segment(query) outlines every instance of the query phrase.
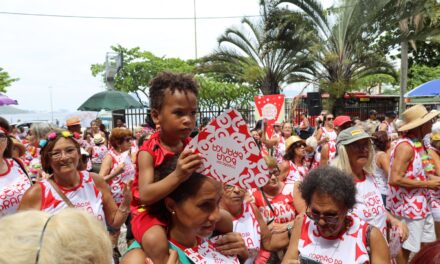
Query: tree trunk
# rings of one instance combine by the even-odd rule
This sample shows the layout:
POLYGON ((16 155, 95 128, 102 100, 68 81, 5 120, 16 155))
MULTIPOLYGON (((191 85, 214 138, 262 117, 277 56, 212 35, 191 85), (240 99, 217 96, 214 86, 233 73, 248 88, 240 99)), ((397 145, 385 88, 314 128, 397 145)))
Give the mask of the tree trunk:
POLYGON ((407 42, 406 40, 401 42, 401 61, 400 82, 400 92, 399 107, 399 111, 400 117, 405 109, 404 95, 406 91, 407 86, 408 58, 408 40, 407 42))

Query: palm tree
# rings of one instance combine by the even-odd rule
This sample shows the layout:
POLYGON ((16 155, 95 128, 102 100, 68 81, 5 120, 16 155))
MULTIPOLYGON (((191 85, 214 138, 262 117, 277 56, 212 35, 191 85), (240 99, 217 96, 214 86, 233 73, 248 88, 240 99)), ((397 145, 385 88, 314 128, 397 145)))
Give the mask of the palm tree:
POLYGON ((238 82, 251 83, 254 87, 258 87, 263 94, 276 94, 280 92, 282 86, 286 83, 298 82, 307 80, 314 74, 314 64, 309 55, 307 47, 313 44, 309 30, 314 29, 308 20, 301 14, 294 14, 294 19, 299 23, 293 24, 295 34, 291 36, 294 43, 293 47, 287 48, 278 46, 274 41, 276 39, 277 31, 269 31, 267 25, 269 18, 273 18, 275 14, 271 13, 271 7, 263 3, 262 12, 262 18, 256 21, 243 17, 241 27, 236 27, 228 28, 222 36, 218 38, 219 47, 210 55, 203 59, 199 71, 206 72, 210 71, 225 76, 238 82))
MULTIPOLYGON (((400 41, 401 53, 400 78, 400 96, 399 105, 400 113, 402 113, 405 108, 405 104, 403 96, 407 90, 408 74, 408 60, 409 44, 411 44, 412 48, 416 50, 416 41, 425 40, 431 37, 435 37, 440 35, 440 28, 435 24, 435 26, 431 27, 432 25, 425 26, 427 20, 438 19, 440 18, 440 4, 431 0, 420 0, 416 1, 404 0, 396 0, 391 3, 397 12, 394 12, 395 16, 394 16, 398 21, 400 31, 395 41, 400 41)), ((389 22, 394 20, 388 20, 389 22)))
MULTIPOLYGON (((374 23, 387 1, 385 0, 370 0, 366 1, 358 0, 344 0, 340 6, 331 8, 325 11, 318 1, 312 0, 278 0, 275 5, 280 6, 287 3, 295 5, 305 12, 315 24, 319 30, 318 37, 318 41, 319 48, 315 48, 314 59, 318 64, 317 77, 320 81, 321 85, 321 89, 330 93, 334 99, 341 98, 345 92, 357 87, 356 82, 367 76, 374 74, 385 74, 396 77, 396 74, 391 64, 386 61, 385 57, 375 52, 369 47, 380 33, 374 23)), ((331 108, 333 102, 329 102, 331 108)))

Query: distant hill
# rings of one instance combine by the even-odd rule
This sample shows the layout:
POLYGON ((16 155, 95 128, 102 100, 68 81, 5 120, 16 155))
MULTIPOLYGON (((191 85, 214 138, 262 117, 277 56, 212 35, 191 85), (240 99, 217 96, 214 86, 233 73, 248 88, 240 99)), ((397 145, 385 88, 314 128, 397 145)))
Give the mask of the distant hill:
POLYGON ((11 106, 0 106, 0 114, 7 115, 14 114, 18 114, 29 113, 32 111, 24 110, 11 106))

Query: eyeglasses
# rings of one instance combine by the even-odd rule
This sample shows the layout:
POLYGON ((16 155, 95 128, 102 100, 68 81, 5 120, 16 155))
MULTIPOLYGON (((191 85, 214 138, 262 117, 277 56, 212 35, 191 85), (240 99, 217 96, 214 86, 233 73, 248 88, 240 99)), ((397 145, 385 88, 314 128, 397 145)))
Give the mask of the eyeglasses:
MULTIPOLYGON (((225 184, 224 186, 224 190, 227 192, 231 192, 235 190, 236 186, 232 185, 225 184)), ((245 189, 243 189, 239 187, 237 187, 240 192, 245 192, 245 189)))
POLYGON ((0 141, 6 141, 8 136, 5 134, 4 133, 0 133, 0 141))
POLYGON ((322 218, 326 223, 330 225, 334 225, 338 223, 340 216, 344 215, 346 214, 335 214, 337 215, 332 214, 330 215, 322 214, 318 212, 313 212, 308 206, 306 212, 307 217, 308 217, 314 221, 317 222, 322 218))
POLYGON ((63 152, 66 157, 72 157, 76 154, 74 153, 78 153, 78 152, 77 148, 73 147, 69 148, 64 149, 66 150, 58 150, 49 152, 50 157, 54 160, 58 160, 62 158, 63 154, 63 152))

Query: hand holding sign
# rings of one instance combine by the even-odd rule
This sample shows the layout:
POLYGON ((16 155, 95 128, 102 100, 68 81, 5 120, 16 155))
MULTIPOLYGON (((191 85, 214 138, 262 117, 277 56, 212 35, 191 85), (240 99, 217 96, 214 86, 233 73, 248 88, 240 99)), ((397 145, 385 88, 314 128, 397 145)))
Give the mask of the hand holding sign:
POLYGON ((197 171, 200 173, 213 178, 221 182, 247 189, 261 187, 265 185, 269 179, 267 166, 256 143, 250 134, 249 130, 240 113, 232 108, 210 122, 207 127, 203 130, 187 145, 186 149, 194 149, 196 153, 201 153, 202 164, 197 171))
POLYGON ((177 160, 176 170, 177 174, 179 177, 180 182, 182 182, 188 179, 192 173, 196 171, 197 167, 198 169, 202 163, 200 154, 194 152, 194 150, 190 149, 185 149, 180 155, 178 161, 177 160))

